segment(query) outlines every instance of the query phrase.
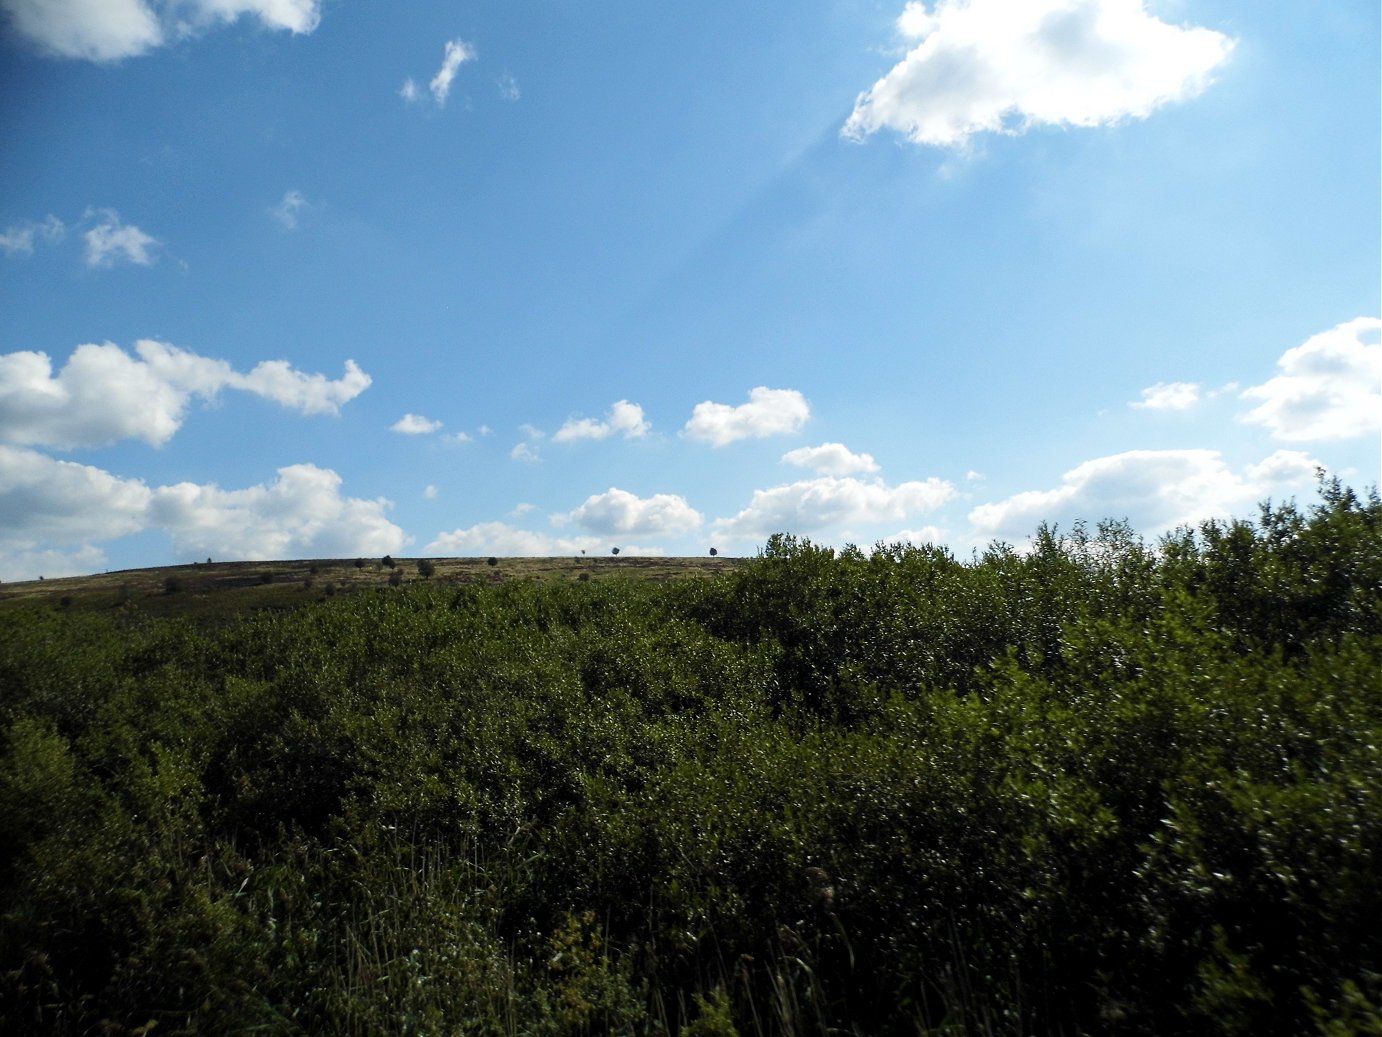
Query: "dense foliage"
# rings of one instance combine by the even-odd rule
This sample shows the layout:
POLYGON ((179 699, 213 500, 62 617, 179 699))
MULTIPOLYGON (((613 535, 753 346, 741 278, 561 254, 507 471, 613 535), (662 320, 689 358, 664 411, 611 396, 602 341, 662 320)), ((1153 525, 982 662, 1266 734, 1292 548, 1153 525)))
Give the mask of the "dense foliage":
POLYGON ((1327 482, 1313 507, 1264 507, 1259 521, 1206 525, 1147 546, 1120 525, 1039 534, 1030 553, 997 546, 966 562, 939 549, 884 545, 867 555, 776 536, 752 565, 713 580, 386 587, 217 626, 36 608, 0 625, 0 1032, 15 1033, 528 1034, 1382 1034, 1382 503, 1327 482))

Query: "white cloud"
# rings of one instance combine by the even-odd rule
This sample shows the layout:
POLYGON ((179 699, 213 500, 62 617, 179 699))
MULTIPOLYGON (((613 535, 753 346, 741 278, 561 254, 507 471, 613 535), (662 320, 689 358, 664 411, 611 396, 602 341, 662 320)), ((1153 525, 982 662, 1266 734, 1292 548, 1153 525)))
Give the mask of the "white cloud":
MULTIPOLYGON (((462 444, 473 442, 473 437, 462 430, 442 436, 442 440, 447 443, 462 444)), ((440 422, 438 422, 438 427, 440 427, 440 422)))
POLYGON ((852 474, 877 472, 880 468, 870 454, 855 454, 839 443, 832 442, 815 447, 803 447, 788 452, 781 457, 782 462, 811 469, 823 475, 843 476, 852 474))
POLYGON ((436 103, 440 106, 445 104, 453 81, 461 64, 476 57, 476 53, 473 47, 461 39, 447 41, 445 45, 443 64, 428 85, 436 103))
POLYGON ((580 439, 602 440, 616 433, 622 434, 626 438, 640 438, 646 436, 651 427, 639 405, 625 400, 621 400, 613 404, 605 421, 584 418, 568 420, 553 436, 553 442, 565 442, 580 439))
POLYGON ((1375 318, 1356 318, 1313 336, 1304 343, 1286 351, 1278 361, 1279 375, 1262 384, 1242 390, 1242 398, 1261 401, 1243 420, 1267 427, 1275 439, 1300 442, 1343 439, 1376 434, 1382 421, 1382 345, 1378 341, 1382 320, 1375 318))
POLYGON ((516 102, 521 98, 521 90, 515 78, 510 74, 506 72, 497 79, 497 85, 500 97, 505 101, 516 102))
POLYGON ((399 91, 399 94, 406 102, 411 103, 417 101, 420 95, 418 87, 415 81, 409 76, 404 82, 399 91))
POLYGON ((710 442, 717 448, 742 439, 796 433, 810 417, 809 404, 799 391, 788 389, 773 389, 760 386, 749 391, 749 402, 736 407, 708 401, 697 404, 683 431, 690 438, 710 442))
POLYGON ((311 208, 308 201, 300 191, 294 189, 286 192, 280 202, 270 209, 270 214, 287 229, 295 229, 298 225, 298 216, 302 210, 311 208))
POLYGON ((430 484, 424 488, 423 495, 424 499, 431 500, 436 499, 439 494, 439 490, 437 486, 430 484))
POLYGON ((55 377, 50 358, 42 352, 19 352, 0 355, 0 441, 63 448, 104 445, 126 438, 140 438, 154 446, 167 442, 181 426, 191 397, 213 398, 222 388, 246 391, 308 414, 333 413, 369 386, 371 378, 348 359, 343 377, 333 380, 296 371, 284 361, 264 361, 245 374, 235 372, 227 362, 204 357, 156 340, 139 340, 134 357, 112 343, 80 345, 55 377))
POLYGON ((911 48, 903 59, 859 98, 841 133, 856 140, 888 127, 920 144, 962 148, 979 132, 1019 133, 1039 125, 1092 127, 1150 115, 1158 107, 1198 95, 1209 86, 1213 72, 1226 61, 1235 41, 1211 29, 1174 26, 1149 14, 1144 0, 939 0, 930 11, 919 2, 908 2, 896 26, 911 48))
POLYGON ((107 268, 122 260, 146 266, 155 262, 156 258, 152 250, 158 246, 159 242, 136 226, 122 223, 118 213, 110 209, 88 211, 88 215, 97 217, 99 222, 84 233, 87 265, 94 268, 107 268))
POLYGON ((7 581, 31 580, 40 577, 57 578, 98 572, 108 568, 108 559, 103 551, 89 544, 70 550, 48 549, 0 553, 0 580, 7 581))
POLYGON ((833 532, 843 526, 906 520, 912 516, 934 510, 953 498, 957 494, 952 484, 935 478, 889 486, 882 482, 823 476, 818 478, 754 492, 750 505, 735 516, 716 520, 713 527, 727 535, 742 538, 760 538, 776 532, 811 533, 822 531, 833 532))
POLYGON ((403 531, 384 516, 391 502, 343 497, 338 473, 305 463, 281 468, 274 483, 237 490, 187 483, 151 488, 140 480, 123 478, 91 466, 54 459, 35 451, 0 445, 0 567, 14 578, 18 569, 25 575, 57 575, 51 561, 62 548, 81 547, 70 559, 86 571, 95 568, 92 543, 151 529, 166 532, 181 556, 249 559, 323 557, 392 553, 410 543, 403 531))
POLYGON ((512 460, 528 463, 538 463, 541 459, 537 451, 528 442, 520 442, 512 448, 509 455, 512 460))
POLYGON ((423 416, 407 413, 390 427, 392 431, 410 435, 418 435, 434 433, 444 426, 441 421, 427 419, 423 416))
POLYGON ((903 529, 889 536, 879 538, 885 543, 905 543, 917 546, 938 545, 944 545, 947 540, 947 531, 931 524, 917 529, 903 529))
POLYGON ((35 239, 40 239, 48 243, 55 243, 64 236, 66 228, 62 221, 50 214, 42 223, 27 220, 9 227, 0 235, 0 250, 11 256, 20 254, 27 255, 33 252, 35 239))
POLYGON ((0 9, 5 11, 17 32, 42 50, 56 56, 97 61, 113 61, 142 54, 173 39, 188 37, 214 25, 231 22, 246 14, 255 16, 266 29, 284 29, 296 34, 313 32, 320 20, 320 0, 181 0, 175 3, 140 0, 0 0, 0 9))
MULTIPOLYGON (((558 537, 522 529, 500 522, 488 522, 441 534, 423 549, 427 555, 490 555, 514 557, 544 557, 581 554, 598 555, 609 554, 612 545, 608 540, 592 536, 558 537)), ((622 556, 661 556, 666 552, 658 547, 634 545, 618 545, 622 556)))
POLYGON ((0 546, 6 551, 28 551, 44 546, 68 546, 123 536, 144 529, 152 491, 140 480, 120 478, 93 466, 54 459, 32 450, 0 446, 0 546))
POLYGON ((1280 451, 1238 473, 1231 470, 1217 450, 1193 449, 1185 450, 1135 450, 1088 461, 1065 473, 1058 488, 1019 493, 1001 501, 980 505, 971 511, 968 518, 978 537, 1017 540, 1031 535, 1042 521, 1068 528, 1076 521, 1125 520, 1145 535, 1156 535, 1182 525, 1193 525, 1207 518, 1235 516, 1265 497, 1304 491, 1312 485, 1319 462, 1299 451, 1280 451))
POLYGON ((275 482, 239 490, 223 490, 216 486, 187 483, 161 487, 153 492, 147 515, 148 523, 167 532, 179 554, 251 559, 379 555, 398 551, 410 542, 404 532, 385 517, 392 504, 384 499, 367 500, 340 496, 341 478, 336 472, 307 463, 279 468, 275 482))
POLYGON ((308 34, 315 30, 320 21, 320 0, 191 0, 191 8, 195 18, 201 22, 233 22, 243 15, 254 15, 266 29, 286 30, 296 34, 308 34))
POLYGON ((609 535, 650 535, 675 536, 690 532, 701 525, 702 517, 680 495, 660 494, 644 499, 624 490, 612 488, 604 493, 590 496, 582 505, 566 515, 554 516, 554 523, 570 521, 593 533, 609 535))
POLYGON ((1185 410, 1195 405, 1200 400, 1200 386, 1196 383, 1175 382, 1171 383, 1159 383, 1141 390, 1142 400, 1129 403, 1132 408, 1156 410, 1185 410))

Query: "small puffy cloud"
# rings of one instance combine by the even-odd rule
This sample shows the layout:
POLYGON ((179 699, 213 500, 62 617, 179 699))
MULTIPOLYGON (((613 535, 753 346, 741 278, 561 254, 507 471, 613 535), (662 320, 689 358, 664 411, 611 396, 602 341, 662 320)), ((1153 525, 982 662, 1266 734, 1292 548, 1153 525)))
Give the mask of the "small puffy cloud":
POLYGON ((541 458, 536 449, 532 447, 530 443, 526 442, 520 442, 512 448, 509 455, 512 460, 531 464, 540 462, 541 458))
POLYGON ((1200 398, 1200 388, 1197 383, 1181 382, 1159 383, 1141 390, 1142 400, 1129 403, 1132 408, 1155 410, 1185 410, 1196 404, 1200 398))
POLYGON ((825 443, 820 446, 798 448, 783 455, 782 462, 811 469, 823 475, 843 476, 852 474, 877 472, 880 468, 870 454, 855 454, 839 443, 825 443))
POLYGON ((128 438, 139 438, 154 446, 167 442, 180 427, 192 397, 213 398, 222 388, 246 391, 308 414, 333 413, 369 386, 371 379, 350 360, 342 377, 335 380, 295 370, 284 361, 264 361, 247 373, 235 372, 227 362, 204 357, 156 340, 139 340, 134 357, 112 343, 80 345, 55 376, 49 356, 40 352, 19 352, 0 355, 0 441, 63 448, 104 445, 128 438))
POLYGON ((680 495, 660 494, 644 499, 624 490, 612 488, 604 493, 590 496, 583 504, 568 514, 554 517, 555 522, 570 521, 593 533, 612 535, 648 535, 677 536, 691 531, 701 526, 702 518, 680 495))
POLYGON ((449 95, 452 83, 462 63, 476 58, 476 53, 473 47, 461 39, 446 41, 442 65, 429 83, 429 89, 438 106, 444 105, 449 95))
POLYGON ((600 421, 586 418, 569 420, 552 436, 554 442, 564 442, 581 439, 603 440, 617 433, 627 438, 640 438, 646 436, 651 427, 639 405, 625 400, 621 400, 612 405, 606 420, 600 421))
POLYGON ((734 406, 708 401, 697 404, 683 431, 689 438, 709 442, 717 448, 742 439, 789 434, 799 431, 810 417, 810 405, 799 391, 788 389, 773 389, 761 386, 750 390, 748 403, 734 406))
POLYGON ((43 222, 25 221, 9 226, 0 236, 0 250, 10 256, 32 254, 36 239, 50 244, 61 240, 65 233, 66 228, 63 222, 55 216, 49 215, 43 222))
POLYGON ((1232 470, 1217 451, 1202 449, 1180 450, 1135 450, 1088 461, 1065 473, 1058 488, 1021 492, 1001 501, 981 505, 970 511, 969 520, 978 537, 1016 540, 1031 535, 1042 521, 1067 527, 1079 520, 1125 519, 1137 530, 1151 536, 1210 518, 1234 516, 1266 497, 1303 491, 1313 483, 1319 462, 1299 451, 1280 451, 1239 473, 1232 470))
MULTIPOLYGON (((500 522, 488 522, 441 534, 423 549, 428 555, 489 555, 513 557, 544 557, 583 554, 607 554, 612 546, 608 540, 592 536, 558 537, 519 528, 500 522)), ((666 553, 662 548, 636 545, 618 545, 622 555, 641 556, 659 556, 666 553)))
POLYGON ((255 16, 264 28, 288 30, 296 34, 313 32, 320 19, 320 0, 181 0, 177 3, 152 3, 147 0, 0 0, 0 6, 17 32, 41 50, 54 56, 103 62, 137 56, 163 44, 248 15, 255 16))
POLYGON ((157 260, 153 252, 160 242, 136 226, 122 223, 118 213, 109 209, 88 212, 99 221, 83 234, 86 245, 85 256, 86 265, 93 268, 109 268, 120 260, 144 266, 150 265, 157 260))
POLYGON ((278 204, 270 209, 270 214, 288 230, 297 229, 299 213, 306 209, 310 208, 308 201, 300 191, 294 189, 286 192, 278 204))
POLYGON ((424 499, 431 500, 436 499, 439 494, 439 490, 437 486, 430 484, 424 488, 423 495, 424 499))
POLYGON ((176 549, 184 555, 253 559, 380 555, 401 550, 410 540, 385 514, 393 505, 385 499, 365 500, 340 496, 342 479, 336 472, 306 463, 279 468, 275 482, 239 490, 223 490, 216 486, 185 483, 161 487, 153 492, 146 517, 149 524, 167 531, 176 549))
POLYGON ((916 0, 907 4, 896 26, 911 48, 897 65, 860 96, 841 134, 858 140, 885 128, 900 132, 916 143, 961 149, 978 132, 1018 133, 1040 125, 1094 127, 1147 116, 1164 105, 1194 97, 1206 89, 1234 46, 1234 40, 1211 29, 1171 25, 1149 13, 1144 0, 938 0, 931 9, 916 0))
POLYGON ((1286 351, 1278 361, 1279 375, 1262 384, 1248 388, 1240 393, 1243 399, 1262 401, 1242 419, 1266 427, 1275 439, 1295 442, 1333 440, 1377 434, 1382 420, 1382 346, 1379 342, 1382 320, 1366 317, 1352 320, 1310 337, 1306 342, 1286 351))
POLYGON ((443 427, 442 421, 428 419, 424 416, 407 413, 391 426, 391 431, 409 435, 420 435, 434 433, 443 427))
MULTIPOLYGON (((465 444, 473 442, 473 438, 470 434, 463 431, 459 431, 442 436, 444 442, 455 444, 465 444)), ((440 421, 436 424, 440 428, 440 421)))
POLYGON ((952 484, 935 478, 889 486, 883 482, 824 476, 755 492, 749 505, 735 516, 716 520, 713 527, 727 535, 742 538, 759 538, 778 532, 811 533, 836 530, 845 526, 901 521, 937 509, 957 495, 952 484))
POLYGON ((420 94, 416 81, 410 77, 406 78, 399 91, 399 95, 405 102, 412 103, 418 101, 420 94))

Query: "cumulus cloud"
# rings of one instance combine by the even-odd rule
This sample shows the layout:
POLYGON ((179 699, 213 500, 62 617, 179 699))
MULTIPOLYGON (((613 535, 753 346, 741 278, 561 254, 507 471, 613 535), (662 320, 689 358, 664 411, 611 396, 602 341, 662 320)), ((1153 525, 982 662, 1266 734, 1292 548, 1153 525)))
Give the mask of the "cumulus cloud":
POLYGON ((7 227, 0 235, 0 250, 9 256, 32 254, 36 239, 48 243, 54 243, 62 239, 66 229, 64 223, 55 216, 49 215, 41 223, 27 220, 7 227))
POLYGON ((409 542, 401 529, 385 518, 391 502, 343 497, 338 473, 308 464, 281 467, 274 482, 239 490, 187 483, 151 488, 142 481, 119 477, 96 467, 54 459, 32 450, 0 445, 0 560, 11 571, 75 545, 82 549, 70 557, 80 559, 93 543, 152 529, 167 533, 180 555, 247 559, 378 554, 397 552, 409 542))
MULTIPOLYGON (((489 555, 515 557, 540 557, 583 554, 607 554, 612 546, 608 540, 592 536, 559 537, 523 529, 500 522, 487 522, 441 534, 423 549, 427 555, 489 555)), ((622 555, 641 556, 660 556, 666 553, 659 547, 636 545, 618 545, 622 555)))
POLYGON ((511 449, 509 456, 513 460, 525 463, 537 463, 542 459, 536 449, 526 442, 520 442, 511 449))
POLYGON ((1181 382, 1159 383, 1141 390, 1142 400, 1129 403, 1132 408, 1155 410, 1185 410, 1195 405, 1200 400, 1200 388, 1197 383, 1181 382))
POLYGON ((0 0, 0 6, 17 32, 41 50, 55 56, 104 62, 137 56, 172 40, 188 37, 213 26, 233 21, 244 15, 255 16, 264 28, 287 30, 296 34, 313 32, 321 18, 319 0, 182 0, 178 3, 152 3, 147 0, 0 0))
POLYGON ((651 427, 639 405, 625 400, 621 400, 612 405, 606 420, 602 421, 586 418, 569 420, 552 436, 554 442, 564 442, 581 439, 603 440, 617 433, 627 438, 640 438, 646 436, 651 427))
POLYGON ((1242 399, 1261 401, 1243 420, 1267 427, 1274 438, 1286 441, 1325 441, 1377 434, 1382 420, 1382 346, 1379 342, 1382 320, 1366 317, 1345 322, 1309 338, 1306 342, 1286 351, 1278 361, 1279 374, 1265 383, 1242 390, 1242 399))
POLYGON ((591 532, 608 535, 651 535, 674 536, 689 532, 701 526, 702 516, 679 495, 659 494, 643 499, 630 492, 612 487, 604 493, 590 496, 582 505, 566 515, 554 516, 554 523, 570 521, 591 532))
POLYGON ((889 536, 881 538, 883 543, 904 543, 916 546, 943 545, 947 542, 947 532, 939 526, 929 525, 916 529, 903 529, 889 536))
POLYGON ((423 416, 407 413, 390 427, 392 431, 410 435, 418 435, 434 433, 444 426, 441 421, 427 419, 423 416))
POLYGON ((153 490, 147 522, 166 531, 182 555, 253 559, 380 555, 401 550, 409 541, 404 532, 385 517, 392 504, 384 498, 369 500, 341 497, 342 479, 336 472, 307 463, 279 468, 275 482, 239 490, 224 490, 214 485, 182 483, 153 490))
POLYGON ((823 475, 843 476, 852 474, 877 472, 879 467, 872 456, 866 453, 855 454, 839 443, 831 442, 815 447, 803 447, 788 452, 781 457, 782 462, 811 469, 823 475))
POLYGON ((343 376, 335 380, 294 370, 286 361, 264 361, 247 373, 236 372, 226 361, 203 357, 156 340, 139 340, 133 357, 114 343, 80 345, 55 376, 47 353, 26 351, 0 355, 0 441, 63 448, 103 445, 134 437, 155 446, 167 442, 181 426, 192 397, 213 398, 222 388, 246 391, 307 414, 333 413, 368 387, 372 379, 348 359, 343 376))
POLYGON ((1203 449, 1180 450, 1136 450, 1090 460, 1065 473, 1058 487, 1019 493, 1001 501, 983 504, 969 512, 969 520, 978 537, 1016 540, 1031 535, 1042 521, 1068 527, 1078 520, 1095 522, 1108 518, 1126 520, 1143 534, 1154 535, 1210 518, 1236 515, 1265 498, 1307 490, 1313 483, 1319 462, 1300 451, 1280 451, 1238 473, 1231 469, 1218 451, 1203 449))
POLYGON ((810 533, 839 530, 842 526, 901 521, 934 510, 957 495, 952 483, 934 478, 889 486, 881 481, 824 476, 755 492, 748 506, 733 517, 715 520, 715 529, 733 537, 759 538, 778 532, 810 533))
POLYGON ((299 213, 311 207, 301 191, 293 189, 286 192, 278 204, 270 208, 270 214, 288 230, 297 229, 299 213))
POLYGON ((773 389, 761 386, 750 390, 748 403, 734 406, 708 401, 697 404, 683 431, 689 438, 709 442, 717 448, 742 439, 796 433, 810 417, 809 404, 799 391, 788 389, 773 389))
POLYGON ((471 45, 458 38, 446 42, 442 64, 429 84, 429 89, 438 106, 444 105, 449 95, 452 83, 460 67, 464 62, 475 59, 476 53, 471 45))
POLYGON ((157 260, 153 251, 160 243, 135 225, 122 223, 118 213, 111 209, 89 211, 88 216, 93 216, 99 221, 83 234, 86 245, 85 260, 88 266, 94 268, 109 268, 119 261, 125 261, 139 265, 149 266, 157 260))
POLYGON ((1170 25, 1147 12, 1145 0, 940 0, 931 8, 912 0, 896 23, 910 48, 903 59, 859 98, 841 133, 858 140, 885 128, 900 132, 916 143, 962 149, 974 134, 984 132, 1019 133, 1040 125, 1092 127, 1145 117, 1166 104, 1192 98, 1206 89, 1234 46, 1232 39, 1211 29, 1170 25))

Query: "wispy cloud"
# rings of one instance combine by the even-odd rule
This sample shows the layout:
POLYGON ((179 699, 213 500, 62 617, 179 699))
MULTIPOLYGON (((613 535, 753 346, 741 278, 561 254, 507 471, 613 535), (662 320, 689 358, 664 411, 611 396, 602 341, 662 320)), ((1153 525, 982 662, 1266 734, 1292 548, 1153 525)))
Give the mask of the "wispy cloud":
POLYGON ((458 38, 446 42, 442 65, 429 83, 429 89, 438 106, 444 105, 449 95, 453 81, 460 67, 464 62, 475 59, 476 53, 471 45, 458 38))
POLYGON ((269 210, 271 215, 288 230, 297 229, 299 213, 311 207, 305 196, 298 190, 294 189, 285 192, 280 202, 269 210))
POLYGON ((885 128, 897 131, 916 143, 962 149, 974 135, 985 132, 1015 134, 1040 125, 1094 127, 1147 116, 1164 105, 1194 97, 1206 89, 1233 49, 1234 40, 1211 29, 1170 25, 1147 12, 1145 0, 940 0, 932 6, 911 0, 895 24, 910 48, 903 59, 859 98, 841 134, 856 141, 885 128))
POLYGON ((42 222, 25 221, 9 226, 0 235, 0 250, 9 256, 33 254, 35 242, 56 243, 63 238, 66 229, 64 223, 55 216, 49 214, 42 222))
POLYGON ((510 73, 506 72, 497 79, 497 86, 500 98, 510 102, 515 102, 521 99, 521 91, 517 81, 510 73))
POLYGON ((86 265, 93 268, 108 268, 121 261, 147 266, 153 264, 157 258, 154 251, 161 243, 135 225, 123 223, 114 209, 88 210, 87 216, 96 219, 96 224, 84 232, 86 265))

